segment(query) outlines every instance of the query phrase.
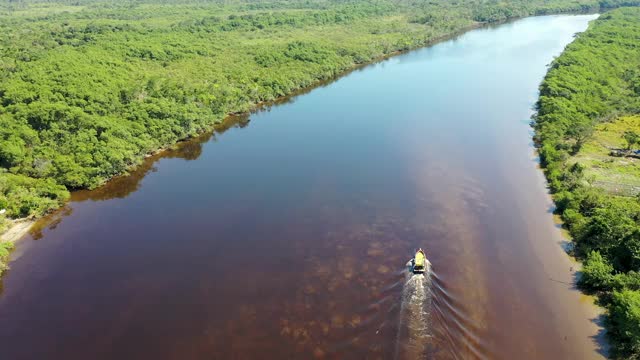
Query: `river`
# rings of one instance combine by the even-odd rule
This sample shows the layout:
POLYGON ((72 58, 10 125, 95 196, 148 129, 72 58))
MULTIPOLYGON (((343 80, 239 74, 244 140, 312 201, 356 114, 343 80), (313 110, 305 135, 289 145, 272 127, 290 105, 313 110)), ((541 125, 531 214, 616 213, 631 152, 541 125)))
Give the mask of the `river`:
POLYGON ((472 31, 440 44, 411 52, 359 69, 337 80, 246 116, 230 118, 215 131, 147 160, 140 169, 97 190, 77 192, 67 207, 42 221, 18 244, 0 293, 0 347, 3 359, 421 359, 599 359, 605 351, 597 310, 573 285, 575 266, 561 248, 565 242, 552 214, 553 206, 537 163, 528 124, 546 66, 596 15, 561 15, 529 18, 472 31), (424 277, 410 277, 404 265, 418 247, 425 249, 433 270, 424 277))

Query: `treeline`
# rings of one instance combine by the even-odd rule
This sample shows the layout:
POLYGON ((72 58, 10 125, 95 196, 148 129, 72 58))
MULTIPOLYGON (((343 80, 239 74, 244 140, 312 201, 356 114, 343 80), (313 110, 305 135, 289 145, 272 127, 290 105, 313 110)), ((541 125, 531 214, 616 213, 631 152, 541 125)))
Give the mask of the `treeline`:
POLYGON ((226 114, 247 111, 258 102, 269 101, 335 76, 357 65, 396 52, 423 46, 434 40, 484 22, 501 21, 511 17, 556 12, 577 11, 632 2, 587 0, 522 0, 500 1, 472 0, 393 1, 385 0, 359 1, 316 0, 214 1, 168 1, 154 0, 111 2, 96 0, 62 0, 54 2, 20 0, 0 3, 0 206, 10 218, 37 216, 57 207, 68 198, 68 190, 96 187, 139 163, 146 154, 202 132, 221 120, 226 114))
POLYGON ((537 116, 535 120, 536 139, 542 163, 559 212, 574 239, 576 255, 585 261, 579 284, 583 289, 598 294, 601 302, 609 311, 608 332, 613 342, 614 357, 622 359, 640 359, 640 198, 614 196, 590 185, 583 173, 585 168, 570 157, 577 153, 593 131, 596 124, 612 121, 623 115, 640 114, 640 8, 624 8, 605 13, 583 33, 553 62, 541 87, 537 116))

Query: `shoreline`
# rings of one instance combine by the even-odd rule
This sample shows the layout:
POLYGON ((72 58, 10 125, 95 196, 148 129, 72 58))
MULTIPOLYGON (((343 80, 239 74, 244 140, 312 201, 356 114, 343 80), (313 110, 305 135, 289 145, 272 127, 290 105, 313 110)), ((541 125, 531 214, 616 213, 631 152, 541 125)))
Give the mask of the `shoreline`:
POLYGON ((9 242, 15 244, 25 236, 36 222, 38 219, 26 218, 21 218, 19 219, 6 219, 10 224, 4 232, 0 234, 0 243, 4 243, 9 242))

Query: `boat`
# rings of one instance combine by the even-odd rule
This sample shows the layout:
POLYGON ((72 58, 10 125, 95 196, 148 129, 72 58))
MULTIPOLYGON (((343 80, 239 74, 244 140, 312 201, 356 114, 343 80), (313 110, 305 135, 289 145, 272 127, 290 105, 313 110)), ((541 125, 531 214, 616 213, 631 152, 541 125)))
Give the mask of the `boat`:
POLYGON ((424 274, 426 270, 427 266, 427 262, 425 253, 422 249, 418 249, 412 261, 412 269, 411 269, 414 274, 424 274))

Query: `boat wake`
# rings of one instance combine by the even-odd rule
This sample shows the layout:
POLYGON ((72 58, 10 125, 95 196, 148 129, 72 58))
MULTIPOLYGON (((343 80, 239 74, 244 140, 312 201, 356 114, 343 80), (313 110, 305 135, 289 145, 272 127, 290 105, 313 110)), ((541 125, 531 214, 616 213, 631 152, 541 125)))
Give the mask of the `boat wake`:
POLYGON ((332 344, 329 350, 332 358, 343 358, 356 352, 360 344, 369 344, 363 352, 357 354, 363 358, 408 359, 412 360, 421 359, 437 360, 442 359, 490 359, 487 349, 477 325, 469 315, 462 300, 434 270, 432 265, 427 261, 424 274, 414 274, 410 263, 404 268, 389 274, 386 284, 377 291, 373 302, 369 302, 355 317, 359 320, 351 324, 351 334, 332 344))
POLYGON ((465 358, 486 359, 486 353, 472 321, 465 315, 464 311, 454 296, 450 294, 429 263, 424 274, 414 274, 407 271, 402 291, 399 308, 397 334, 394 352, 394 359, 458 359, 465 358))
POLYGON ((400 305, 400 314, 398 332, 395 349, 394 359, 417 359, 427 356, 431 336, 429 329, 432 301, 431 280, 432 270, 430 264, 427 262, 427 269, 424 274, 415 274, 408 272, 404 283, 400 305))

